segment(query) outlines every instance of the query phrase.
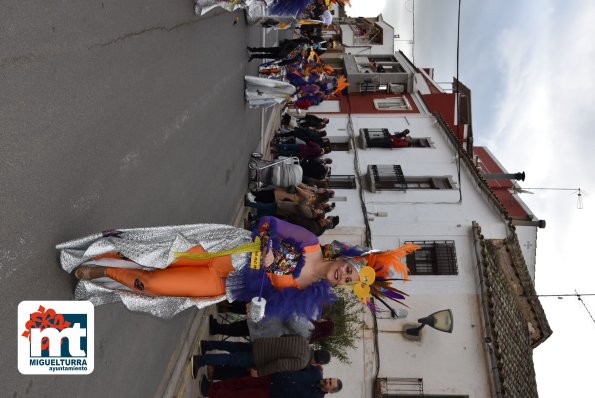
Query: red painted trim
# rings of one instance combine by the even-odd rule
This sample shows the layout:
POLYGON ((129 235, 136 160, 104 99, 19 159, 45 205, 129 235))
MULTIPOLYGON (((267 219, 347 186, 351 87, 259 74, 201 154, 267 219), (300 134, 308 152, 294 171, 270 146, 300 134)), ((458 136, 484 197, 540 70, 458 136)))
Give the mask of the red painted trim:
MULTIPOLYGON (((510 216, 513 217, 530 218, 530 215, 518 201, 516 197, 510 193, 509 188, 513 187, 514 184, 512 180, 504 180, 486 179, 488 185, 508 211, 510 216)), ((484 147, 474 147, 473 150, 474 155, 477 155, 481 163, 480 166, 481 171, 487 173, 497 173, 508 172, 501 168, 488 150, 484 147)))

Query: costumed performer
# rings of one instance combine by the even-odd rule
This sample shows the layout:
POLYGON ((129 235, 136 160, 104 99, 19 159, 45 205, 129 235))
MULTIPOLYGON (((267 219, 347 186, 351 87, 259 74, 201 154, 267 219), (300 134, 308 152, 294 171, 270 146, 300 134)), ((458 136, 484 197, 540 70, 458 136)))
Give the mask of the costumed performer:
POLYGON ((253 4, 257 4, 261 2, 257 0, 195 0, 195 15, 203 15, 215 8, 219 7, 231 12, 235 11, 239 9, 245 9, 249 8, 253 4))
POLYGON ((337 242, 325 246, 324 253, 315 235, 303 228, 272 217, 263 217, 253 232, 226 225, 208 224, 117 230, 108 231, 58 245, 62 268, 68 272, 73 272, 80 281, 75 288, 75 299, 91 301, 95 305, 121 301, 130 310, 150 313, 158 317, 168 318, 191 306, 202 308, 225 299, 248 302, 261 295, 267 302, 265 316, 276 316, 285 319, 298 314, 312 320, 320 319, 323 305, 331 304, 336 298, 331 286, 355 283, 353 291, 361 297, 361 289, 369 291, 375 296, 403 300, 405 294, 391 287, 389 277, 395 272, 406 275, 406 266, 398 260, 418 247, 413 245, 407 245, 394 251, 366 254, 366 249, 337 242), (251 267, 251 253, 263 251, 264 266, 256 270, 251 267), (375 281, 370 279, 368 270, 371 266, 379 274, 375 281), (360 284, 358 266, 366 276, 360 284))
POLYGON ((286 16, 296 16, 303 13, 312 0, 222 0, 195 0, 195 15, 203 15, 214 8, 219 7, 231 12, 240 9, 245 9, 248 14, 249 19, 256 19, 257 17, 286 16))
POLYGON ((278 80, 249 76, 245 76, 245 100, 248 102, 250 107, 266 107, 287 102, 292 98, 296 91, 295 87, 289 83, 278 80))
POLYGON ((121 300, 129 310, 147 312, 160 317, 168 318, 191 306, 203 307, 226 299, 249 302, 261 293, 267 303, 265 316, 291 317, 295 314, 310 319, 319 319, 322 313, 322 306, 333 302, 336 297, 331 287, 356 281, 359 276, 352 266, 340 258, 329 260, 324 258, 316 236, 303 228, 272 217, 263 217, 253 233, 239 228, 216 224, 201 224, 181 226, 114 230, 71 241, 57 246, 62 267, 80 280, 75 290, 75 299, 88 300, 97 305, 121 300), (259 269, 250 269, 251 253, 243 252, 248 245, 251 251, 263 251, 264 266, 259 269), (251 241, 260 237, 260 244, 251 241))

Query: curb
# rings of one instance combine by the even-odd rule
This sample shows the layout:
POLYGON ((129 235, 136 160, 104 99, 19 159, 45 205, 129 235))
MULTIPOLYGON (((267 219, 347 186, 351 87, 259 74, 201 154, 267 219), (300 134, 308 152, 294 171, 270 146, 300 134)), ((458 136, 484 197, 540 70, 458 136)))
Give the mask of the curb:
POLYGON ((168 397, 199 397, 199 387, 198 382, 191 377, 190 361, 190 357, 195 352, 199 337, 204 336, 206 334, 206 324, 201 321, 209 314, 214 312, 210 306, 199 310, 198 314, 189 322, 185 331, 181 334, 179 343, 177 348, 170 358, 166 372, 170 374, 169 378, 161 383, 154 396, 155 398, 168 397))

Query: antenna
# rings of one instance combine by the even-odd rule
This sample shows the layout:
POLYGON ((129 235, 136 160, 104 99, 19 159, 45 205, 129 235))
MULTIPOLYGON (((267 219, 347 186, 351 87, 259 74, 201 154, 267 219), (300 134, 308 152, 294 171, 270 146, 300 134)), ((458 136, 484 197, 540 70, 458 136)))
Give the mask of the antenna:
POLYGON ((584 296, 595 296, 595 294, 591 293, 583 294, 579 294, 577 290, 575 289, 575 293, 573 294, 542 294, 544 295, 537 294, 536 297, 556 297, 559 299, 563 299, 563 297, 569 297, 567 296, 576 297, 577 299, 582 305, 592 321, 595 325, 595 319, 591 313, 589 309, 582 298, 584 296))
POLYGON ((584 190, 580 188, 542 188, 538 187, 522 188, 515 185, 509 190, 513 194, 518 194, 525 193, 534 194, 529 190, 541 190, 564 191, 572 191, 571 195, 577 194, 577 209, 583 209, 583 196, 589 196, 590 194, 584 190))

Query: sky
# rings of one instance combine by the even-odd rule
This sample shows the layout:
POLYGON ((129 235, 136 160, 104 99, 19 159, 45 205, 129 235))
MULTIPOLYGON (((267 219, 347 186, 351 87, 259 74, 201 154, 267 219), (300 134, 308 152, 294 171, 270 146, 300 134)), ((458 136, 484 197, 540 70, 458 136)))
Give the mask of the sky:
MULTIPOLYGON (((592 0, 461 0, 459 78, 472 92, 474 144, 487 146, 509 172, 525 171, 527 179, 519 184, 526 188, 582 188, 584 209, 577 209, 577 193, 564 190, 533 190, 534 194, 523 194, 521 198, 538 218, 546 220, 547 228, 538 230, 536 272, 537 294, 571 294, 576 290, 583 294, 595 294, 595 262, 589 250, 595 216, 595 134, 591 132, 595 119, 595 5, 592 0)), ((595 317, 595 296, 582 296, 583 304, 576 298, 540 298, 554 335, 534 350, 534 359, 540 398, 592 396, 593 359, 595 355, 595 323, 585 308, 595 317)), ((457 71, 457 0, 352 0, 348 14, 356 16, 375 16, 381 13, 399 36, 394 47, 403 51, 419 67, 434 67, 436 82, 451 82, 457 71)))

